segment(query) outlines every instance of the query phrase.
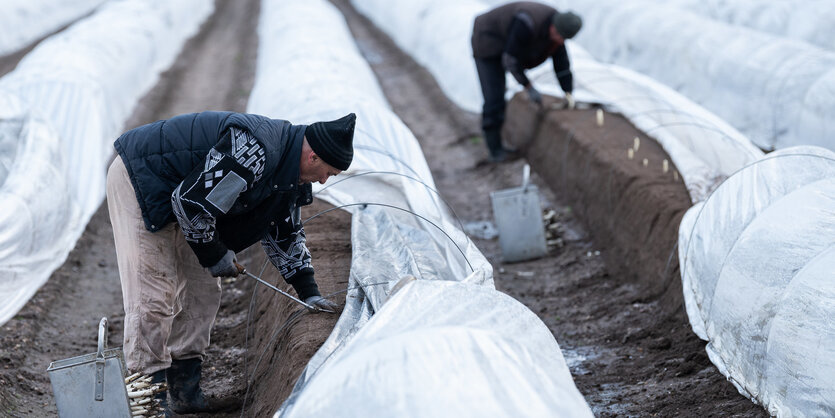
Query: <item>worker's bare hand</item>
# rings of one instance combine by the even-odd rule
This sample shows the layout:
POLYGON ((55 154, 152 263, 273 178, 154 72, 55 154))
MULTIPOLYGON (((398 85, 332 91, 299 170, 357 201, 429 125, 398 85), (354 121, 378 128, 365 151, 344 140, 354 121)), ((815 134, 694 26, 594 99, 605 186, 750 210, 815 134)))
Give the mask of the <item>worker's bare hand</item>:
POLYGON ((213 277, 236 277, 240 272, 237 266, 235 253, 231 250, 227 250, 227 252, 222 259, 208 269, 210 273, 213 277))
MULTIPOLYGON (((304 302, 323 311, 336 312, 338 307, 335 303, 318 295, 309 297, 304 302)), ((312 312, 318 312, 317 310, 312 312)))

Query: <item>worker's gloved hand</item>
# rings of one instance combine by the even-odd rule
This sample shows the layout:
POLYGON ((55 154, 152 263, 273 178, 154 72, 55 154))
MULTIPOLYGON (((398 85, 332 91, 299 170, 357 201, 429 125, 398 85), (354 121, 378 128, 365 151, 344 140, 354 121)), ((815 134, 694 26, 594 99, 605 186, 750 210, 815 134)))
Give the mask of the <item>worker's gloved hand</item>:
MULTIPOLYGON (((327 311, 336 312, 338 306, 333 302, 329 300, 317 295, 318 296, 312 296, 305 299, 305 303, 314 307, 327 311)), ((315 310, 311 312, 316 312, 315 310)))
POLYGON ((572 110, 575 109, 576 104, 572 94, 570 93, 565 93, 566 107, 566 109, 572 110))
POLYGON ((227 252, 222 259, 208 269, 210 273, 213 277, 236 277, 240 272, 236 264, 236 258, 235 253, 231 250, 227 250, 227 252))
POLYGON ((541 106, 542 104, 542 97, 540 93, 534 88, 532 84, 526 88, 528 95, 529 99, 533 102, 541 106))

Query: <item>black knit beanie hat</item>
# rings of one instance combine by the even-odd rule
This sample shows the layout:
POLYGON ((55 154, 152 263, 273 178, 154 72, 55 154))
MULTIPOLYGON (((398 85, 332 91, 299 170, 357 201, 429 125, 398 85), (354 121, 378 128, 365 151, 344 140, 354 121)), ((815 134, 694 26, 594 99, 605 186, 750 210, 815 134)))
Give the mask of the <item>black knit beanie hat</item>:
POLYGON ((356 120, 356 116, 353 112, 341 118, 336 120, 324 122, 316 122, 308 126, 305 131, 305 136, 313 151, 325 162, 333 167, 343 171, 347 170, 352 162, 353 154, 353 149, 352 144, 356 120))
POLYGON ((557 12, 552 19, 552 23, 555 27, 560 35, 565 39, 569 39, 574 37, 578 33, 582 26, 582 19, 577 15, 569 11, 563 13, 557 12))

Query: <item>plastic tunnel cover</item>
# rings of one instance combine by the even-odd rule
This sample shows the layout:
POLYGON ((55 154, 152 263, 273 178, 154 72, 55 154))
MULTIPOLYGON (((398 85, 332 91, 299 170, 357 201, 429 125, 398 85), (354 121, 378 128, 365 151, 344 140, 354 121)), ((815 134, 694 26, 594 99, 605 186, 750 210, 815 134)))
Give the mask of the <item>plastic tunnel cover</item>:
POLYGON ((574 385, 555 340, 536 316, 494 289, 491 265, 459 228, 440 199, 432 190, 436 187, 416 138, 389 108, 368 64, 361 56, 341 14, 330 4, 321 0, 269 0, 262 3, 259 27, 258 69, 248 111, 301 123, 334 119, 352 111, 357 114, 353 162, 345 175, 375 171, 391 171, 404 176, 381 174, 358 176, 337 184, 339 175, 325 191, 319 184, 314 189, 317 196, 335 205, 359 204, 345 208, 353 214, 351 231, 352 259, 346 305, 331 335, 309 362, 277 416, 311 416, 308 406, 296 406, 311 399, 328 399, 318 407, 342 415, 365 416, 382 413, 371 397, 404 400, 385 405, 386 415, 406 417, 431 405, 459 410, 463 416, 476 416, 477 411, 465 408, 454 393, 467 394, 467 385, 447 386, 446 398, 436 398, 436 382, 483 382, 485 367, 499 375, 480 387, 481 393, 503 394, 492 401, 502 406, 494 411, 515 411, 529 405, 550 416, 591 416, 590 410, 574 385), (386 359, 398 365, 377 370, 389 375, 332 386, 321 392, 324 383, 341 381, 340 371, 353 368, 346 355, 367 350, 391 354, 386 359), (406 363, 407 358, 425 356, 427 346, 412 337, 416 334, 445 343, 449 349, 431 363, 406 363), (385 340, 372 343, 357 336, 383 329, 391 333, 385 340), (444 320, 444 327, 426 329, 416 314, 444 320), (405 276, 417 278, 389 300, 393 286, 405 276), (457 294, 455 298, 441 298, 440 289, 457 294), (415 214, 376 205, 361 205, 366 202, 393 206, 415 214), (393 386, 388 379, 409 382, 407 386, 393 386), (550 397, 569 400, 559 406, 550 397), (459 343, 470 351, 452 350, 459 343), (519 330, 528 330, 529 335, 519 336, 519 330), (333 62, 339 62, 339 71, 334 71, 333 62), (458 289, 467 289, 467 298, 458 289))
POLYGON ((824 49, 835 50, 835 43, 831 40, 835 39, 835 11, 826 0, 784 0, 773 2, 764 2, 757 0, 672 0, 665 3, 720 21, 738 26, 744 26, 764 32, 804 41, 824 49))
POLYGON ((835 326, 829 318, 835 316, 834 270, 833 248, 835 244, 835 153, 817 147, 795 147, 778 151, 728 178, 704 203, 689 209, 679 229, 680 258, 683 262, 682 275, 686 306, 691 324, 700 337, 709 341, 707 349, 712 361, 742 392, 765 406, 770 413, 782 416, 804 415, 817 416, 835 414, 835 326), (830 263, 828 271, 820 266, 830 263))
MULTIPOLYGON (((554 3, 568 4, 583 16, 585 27, 594 29, 581 31, 576 39, 599 60, 623 66, 650 76, 685 95, 723 118, 762 148, 771 149, 802 145, 815 145, 835 150, 835 125, 831 121, 831 111, 835 106, 835 54, 830 37, 826 38, 830 46, 826 48, 781 36, 779 27, 792 18, 793 13, 770 15, 774 18, 767 31, 758 31, 718 21, 669 5, 643 0, 624 2, 613 0, 600 0, 595 2, 581 1, 577 2, 559 1, 554 3)), ((813 6, 822 9, 821 15, 832 16, 831 8, 819 1, 813 6)), ((767 3, 758 3, 755 11, 759 14, 774 6, 767 3)), ((830 20, 826 25, 830 34, 832 25, 830 20)))
POLYGON ((399 417, 459 416, 556 416, 591 416, 581 395, 573 386, 553 386, 553 379, 572 380, 562 355, 552 356, 560 351, 549 331, 533 313, 510 297, 486 287, 462 283, 418 280, 409 284, 384 305, 356 336, 351 345, 338 353, 316 373, 286 416, 367 416, 367 412, 387 413, 394 410, 399 417), (361 390, 343 390, 347 386, 355 386, 361 390))

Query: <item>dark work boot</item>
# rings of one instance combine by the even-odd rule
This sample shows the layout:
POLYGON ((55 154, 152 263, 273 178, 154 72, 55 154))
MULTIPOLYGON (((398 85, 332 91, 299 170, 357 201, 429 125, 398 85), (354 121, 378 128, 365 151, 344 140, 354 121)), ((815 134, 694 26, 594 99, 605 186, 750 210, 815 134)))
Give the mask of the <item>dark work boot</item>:
MULTIPOLYGON (((158 402, 159 408, 163 413, 166 418, 170 418, 171 414, 168 408, 167 391, 163 391, 154 395, 154 399, 158 402)), ((151 384, 166 382, 166 370, 164 369, 151 374, 151 384)))
POLYGON ((171 366, 167 371, 167 378, 169 387, 170 401, 169 406, 172 411, 178 414, 190 414, 202 412, 216 412, 229 410, 237 408, 241 402, 233 399, 206 399, 200 385, 202 370, 202 359, 196 358, 183 360, 173 360, 171 366))
POLYGON ((489 151, 489 161, 494 163, 501 162, 511 159, 513 152, 502 145, 500 128, 486 129, 484 133, 485 142, 489 151))

